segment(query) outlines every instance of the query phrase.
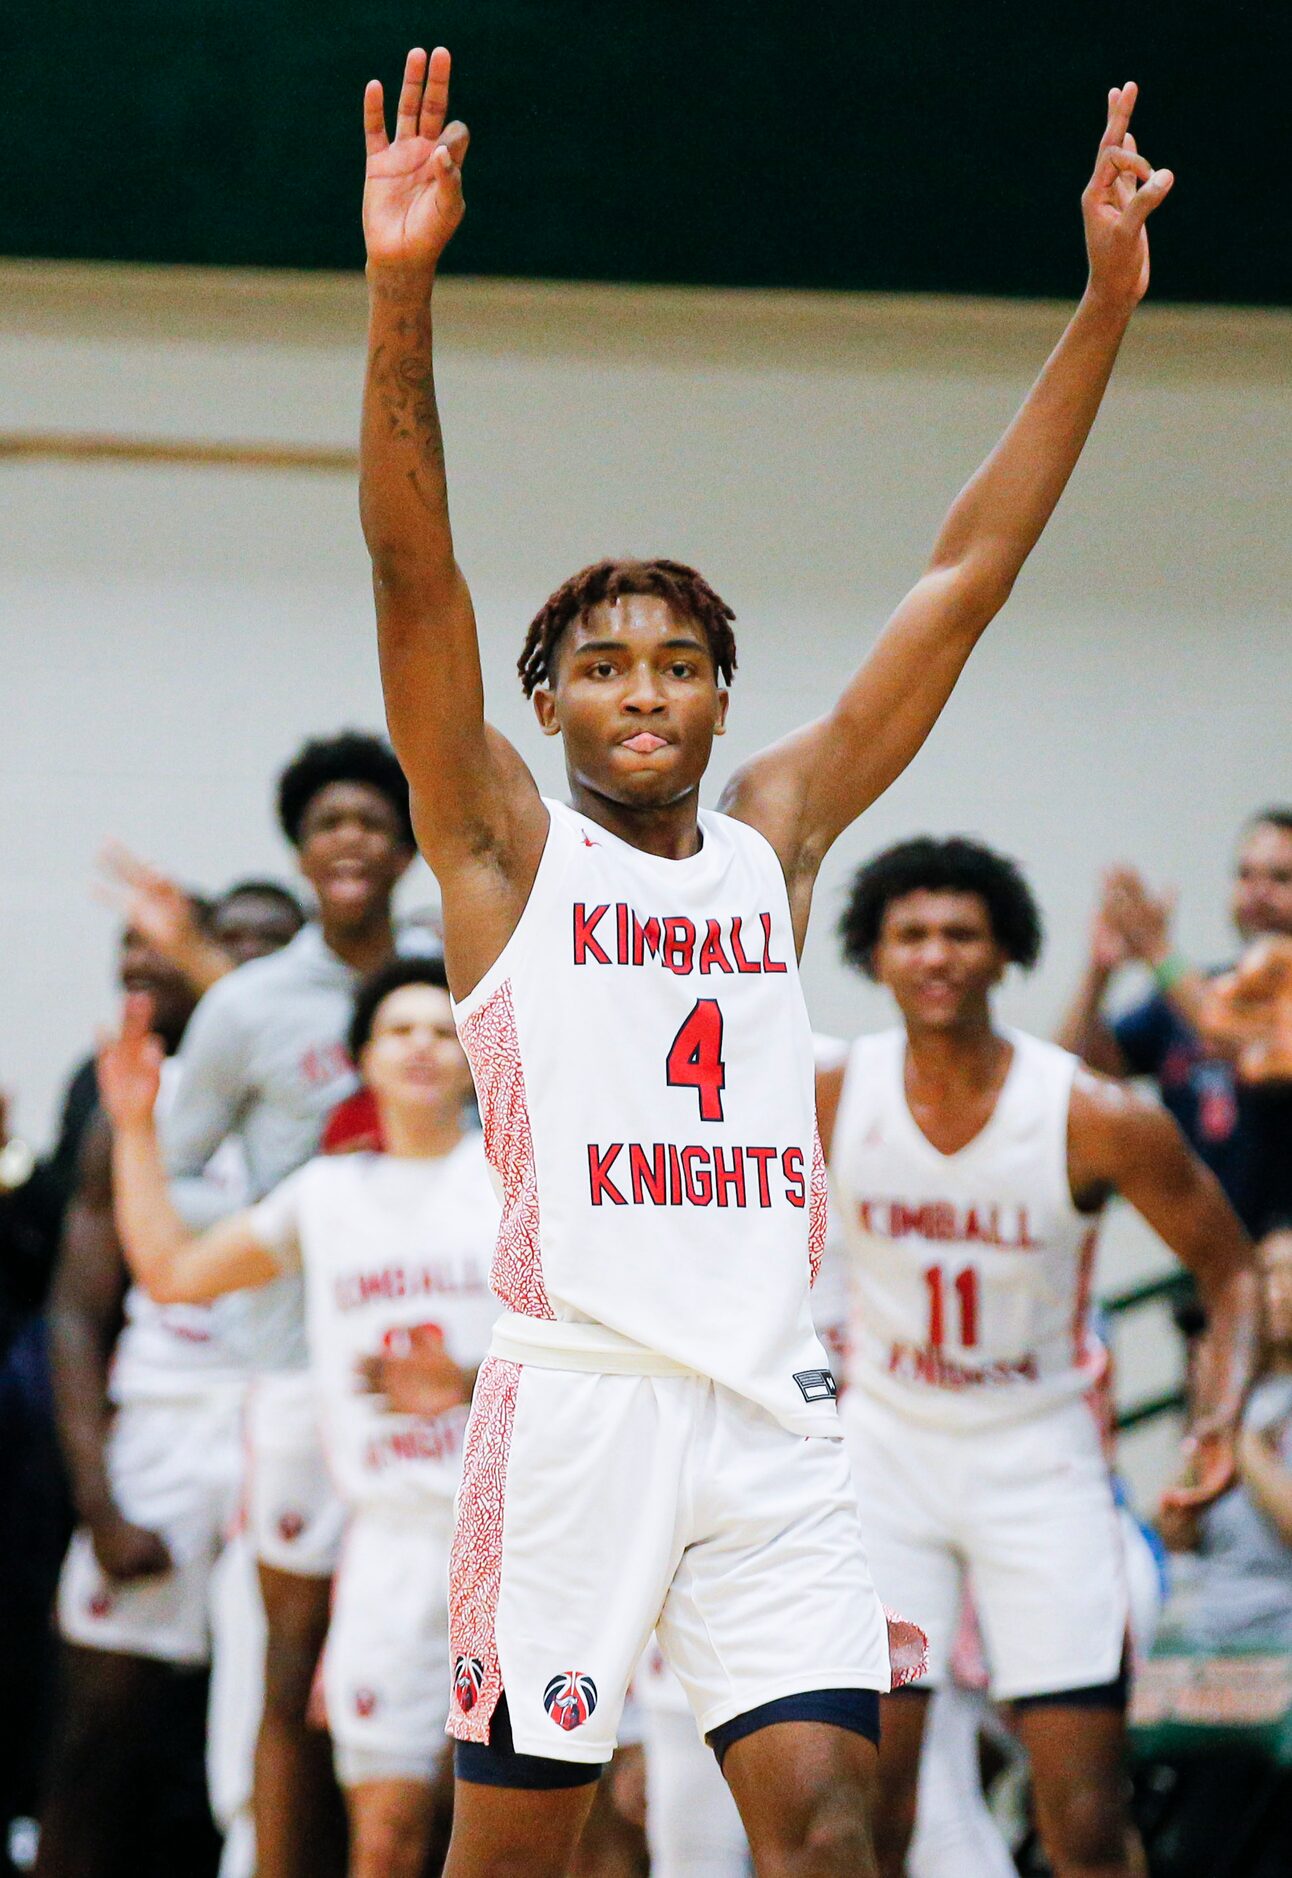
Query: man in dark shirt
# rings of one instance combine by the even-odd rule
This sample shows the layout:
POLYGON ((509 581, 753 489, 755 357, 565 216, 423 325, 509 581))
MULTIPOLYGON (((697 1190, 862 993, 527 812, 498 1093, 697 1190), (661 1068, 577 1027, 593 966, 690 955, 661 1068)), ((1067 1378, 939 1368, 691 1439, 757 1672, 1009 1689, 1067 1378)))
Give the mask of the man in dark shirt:
MULTIPOLYGON (((1116 1076, 1150 1076, 1197 1151, 1216 1174, 1239 1215, 1254 1235, 1292 1204, 1292 1092, 1287 1085, 1251 1085, 1240 1080, 1231 1061, 1208 1047, 1197 1028, 1210 974, 1194 968, 1171 944, 1171 896, 1152 893, 1131 869, 1114 869, 1108 873, 1092 929, 1090 960, 1058 1039, 1098 1070, 1116 1076), (1103 1015, 1103 999, 1118 968, 1131 961, 1148 966, 1158 988, 1144 1000, 1111 1021, 1103 1015)), ((1231 901, 1232 920, 1244 943, 1268 934, 1292 935, 1292 806, 1262 810, 1247 823, 1238 846, 1231 901)))

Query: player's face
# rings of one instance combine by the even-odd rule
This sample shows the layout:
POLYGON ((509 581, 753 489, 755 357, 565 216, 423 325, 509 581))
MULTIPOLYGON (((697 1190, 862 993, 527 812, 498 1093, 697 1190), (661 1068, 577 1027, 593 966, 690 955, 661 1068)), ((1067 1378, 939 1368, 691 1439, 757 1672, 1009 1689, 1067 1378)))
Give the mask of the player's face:
POLYGON ((1292 1230, 1285 1229, 1269 1233, 1261 1243, 1259 1251, 1263 1282, 1266 1334, 1270 1344, 1281 1351, 1292 1351, 1292 1230))
POLYGON ((704 633, 692 621, 681 619, 657 596, 630 595, 597 607, 566 630, 558 647, 553 686, 535 693, 535 709, 545 733, 562 735, 570 779, 624 807, 662 808, 696 791, 707 766, 713 739, 725 727, 728 693, 720 687, 704 633))
POLYGON ((457 1036, 447 992, 431 985, 411 984, 396 988, 381 1002, 374 1017, 370 1039, 360 1056, 360 1072, 381 1106, 425 1113, 430 1110, 447 1118, 454 1117, 470 1098, 472 1084, 467 1060, 457 1036))
POLYGON ((152 1005, 151 1027, 173 1047, 177 1044, 196 1002, 196 994, 186 978, 137 932, 129 928, 123 933, 120 947, 118 976, 121 989, 126 993, 147 995, 152 1005))
POLYGON ((886 908, 874 954, 875 977, 891 991, 906 1020, 925 1028, 954 1029, 985 1014, 991 989, 998 983, 1008 962, 994 936, 987 907, 979 895, 969 892, 920 889, 894 899, 886 908))
POLYGON ((300 929, 301 921, 286 903, 272 896, 253 893, 239 893, 223 900, 212 916, 211 933, 223 950, 239 965, 275 952, 287 944, 300 929))
POLYGON ((338 781, 321 787, 308 804, 300 827, 299 868, 318 896, 323 922, 341 928, 362 927, 376 914, 386 913, 393 890, 412 858, 394 808, 381 791, 365 782, 338 781))
POLYGON ((1270 823, 1258 823, 1247 833, 1240 848, 1235 873, 1231 904, 1233 920, 1244 941, 1266 934, 1292 934, 1292 832, 1270 823))

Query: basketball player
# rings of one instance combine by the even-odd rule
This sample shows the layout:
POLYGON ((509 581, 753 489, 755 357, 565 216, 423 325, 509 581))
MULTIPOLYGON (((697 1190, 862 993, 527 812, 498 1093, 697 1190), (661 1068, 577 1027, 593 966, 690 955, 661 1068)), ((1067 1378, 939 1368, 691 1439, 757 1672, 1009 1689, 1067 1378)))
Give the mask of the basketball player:
POLYGON ((406 959, 389 964, 364 983, 357 998, 349 1046, 380 1115, 385 1151, 316 1157, 258 1202, 196 1235, 185 1229, 170 1200, 153 1124, 160 1046, 148 1034, 148 1009, 128 1002, 123 1032, 100 1056, 100 1080, 114 1123, 114 1159, 122 1237, 137 1273, 158 1301, 198 1303, 303 1270, 311 1361, 329 1462, 350 1512, 324 1660, 324 1689, 337 1766, 350 1803, 352 1878, 421 1878, 430 1841, 432 1777, 442 1753, 449 1686, 446 1591, 452 1508, 470 1391, 497 1309, 487 1282, 499 1211, 478 1131, 463 1124, 472 1087, 438 960, 406 959), (359 1368, 416 1337, 434 1389, 420 1416, 396 1414, 363 1388, 359 1368))
POLYGON ((449 54, 409 54, 391 143, 376 82, 364 100, 369 167, 363 208, 372 308, 360 475, 389 725, 412 789, 417 838, 442 887, 447 972, 505 1205, 492 1283, 505 1306, 472 1406, 451 1581, 458 1785, 448 1875, 563 1872, 615 1734, 627 1684, 653 1628, 733 1789, 759 1870, 867 1873, 878 1698, 893 1677, 884 1616, 867 1575, 826 1359, 810 1325, 808 1275, 825 1229, 824 1173, 814 1155, 812 1044, 796 967, 821 856, 915 755, 1043 528, 1078 458, 1148 271, 1145 219, 1171 186, 1126 143, 1135 88, 1112 92, 1105 140, 1083 202, 1092 272, 1084 301, 1012 428, 949 512, 928 567, 835 707, 739 771, 716 814, 697 805, 714 737, 723 731, 735 654, 730 610, 696 572, 671 561, 600 563, 560 587, 533 621, 520 664, 543 733, 562 738, 573 803, 543 800, 516 750, 486 724, 473 605, 454 554, 432 363, 432 293, 437 262, 461 218, 466 128, 446 124, 449 54))
MULTIPOLYGON (((161 1130, 180 1210, 193 1228, 210 1223, 215 1213, 199 1178, 208 1160, 230 1134, 244 1147, 253 1199, 260 1198, 315 1152, 328 1113, 355 1085, 344 1041, 358 978, 388 960, 395 946, 390 899, 413 854, 406 784, 390 748, 374 737, 347 733, 307 744, 279 778, 279 819, 317 901, 318 913, 276 957, 247 965, 215 983, 199 1005, 185 1039, 179 1095, 161 1130)), ((264 1702, 256 1750, 254 1805, 259 1878, 324 1878, 337 1864, 342 1825, 326 1740, 306 1723, 310 1690, 327 1627, 330 1586, 344 1515, 324 1463, 308 1376, 300 1280, 290 1276, 231 1305, 229 1334, 254 1376, 248 1399, 248 1517, 267 1623, 264 1702)))
MULTIPOLYGON (((1057 1878, 1129 1878, 1141 1869, 1126 1809, 1123 1763, 1128 1599, 1124 1549, 1098 1423, 1086 1398, 1102 1362, 1087 1319, 1098 1228, 1108 1198, 1121 1193, 1195 1275, 1209 1315, 1209 1362, 1190 1450, 1200 1475, 1189 1496, 1199 1503, 1221 1492, 1232 1475, 1235 1424, 1251 1369, 1257 1296, 1251 1244, 1218 1185, 1161 1107, 1088 1070, 1060 1047, 995 1024, 991 996, 1010 963, 1032 966, 1042 938, 1033 896, 1015 865, 972 840, 919 838, 887 850, 857 872, 841 927, 846 961, 883 983, 900 1007, 901 1026, 855 1043, 845 1066, 820 1075, 817 1104, 850 1261, 855 1303, 845 1420, 877 1588, 911 1614, 929 1636, 929 1687, 944 1681, 967 1572, 996 1699, 1015 1703, 1018 1730, 1031 1757, 1040 1831, 1057 1878)), ((927 1688, 885 1704, 880 1789, 881 1870, 899 1878, 912 1822, 927 1688)))
MULTIPOLYGON (((147 1869, 156 1792, 168 1781, 182 1790, 182 1755, 159 1767, 158 1743, 184 1740, 194 1772, 202 1767, 198 1715, 190 1732, 180 1717, 192 1709, 179 1668, 204 1666, 211 1654, 207 1607, 211 1575, 237 1502, 242 1470, 241 1422, 244 1374, 209 1310, 161 1309, 129 1281, 112 1217, 111 1136, 106 1117, 97 1107, 87 1126, 55 1278, 51 1314, 52 1361, 61 1440, 79 1520, 62 1570, 56 1614, 63 1641, 61 1711, 45 1785, 38 1869, 44 1878, 108 1878, 128 1859, 147 1869)), ((121 986, 153 1009, 169 1097, 174 1095, 173 1059, 196 998, 185 976, 136 931, 126 930, 120 953, 121 986)), ((207 1822, 161 1853, 162 1862, 214 1870, 217 1844, 207 1822)), ((244 1196, 240 1170, 226 1157, 209 1171, 214 1204, 235 1205, 244 1196)), ((192 1807, 171 1798, 165 1810, 177 1823, 205 1812, 195 1780, 192 1807)))

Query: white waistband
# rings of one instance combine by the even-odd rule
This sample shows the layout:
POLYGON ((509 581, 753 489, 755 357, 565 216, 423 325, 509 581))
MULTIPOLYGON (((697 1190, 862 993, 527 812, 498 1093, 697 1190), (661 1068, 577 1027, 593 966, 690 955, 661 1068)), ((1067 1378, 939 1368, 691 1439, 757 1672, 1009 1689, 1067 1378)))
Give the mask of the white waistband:
POLYGON ((599 1324, 532 1318, 505 1311, 494 1325, 489 1354, 499 1358, 543 1368, 621 1374, 684 1376, 697 1374, 685 1365, 636 1343, 599 1324))

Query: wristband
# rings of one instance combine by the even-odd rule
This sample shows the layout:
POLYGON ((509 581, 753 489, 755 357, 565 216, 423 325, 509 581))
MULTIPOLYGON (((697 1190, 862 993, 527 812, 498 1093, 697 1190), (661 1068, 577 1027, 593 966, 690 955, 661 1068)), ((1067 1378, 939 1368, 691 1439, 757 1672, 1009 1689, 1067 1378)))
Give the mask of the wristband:
POLYGON ((1158 988, 1162 993, 1167 994, 1185 977, 1191 973, 1192 967, 1189 961, 1180 952, 1172 952, 1151 968, 1153 978, 1158 988))

